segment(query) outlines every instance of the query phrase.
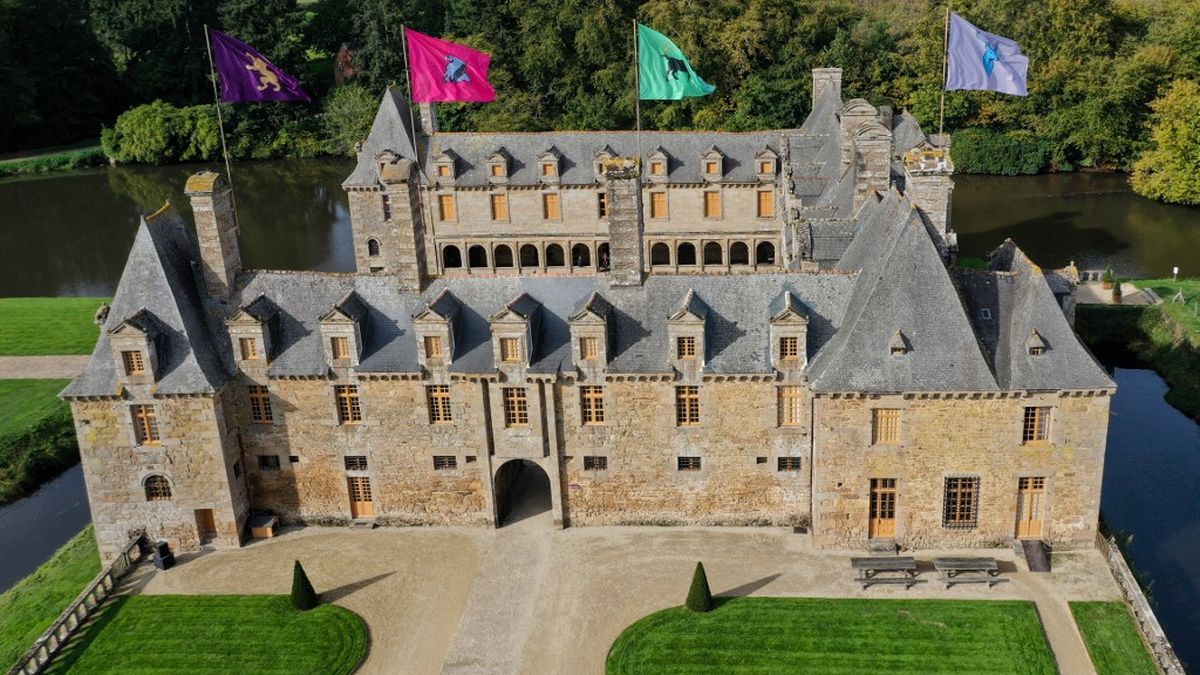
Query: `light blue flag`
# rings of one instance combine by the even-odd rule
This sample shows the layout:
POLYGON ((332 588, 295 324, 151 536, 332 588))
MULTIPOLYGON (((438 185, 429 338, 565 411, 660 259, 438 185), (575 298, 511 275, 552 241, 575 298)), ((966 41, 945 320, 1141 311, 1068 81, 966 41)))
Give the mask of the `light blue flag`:
POLYGON ((1021 96, 1027 95, 1027 80, 1028 60, 1021 52, 1019 45, 1013 40, 983 31, 956 14, 951 12, 949 35, 947 72, 945 90, 987 90, 1021 96))

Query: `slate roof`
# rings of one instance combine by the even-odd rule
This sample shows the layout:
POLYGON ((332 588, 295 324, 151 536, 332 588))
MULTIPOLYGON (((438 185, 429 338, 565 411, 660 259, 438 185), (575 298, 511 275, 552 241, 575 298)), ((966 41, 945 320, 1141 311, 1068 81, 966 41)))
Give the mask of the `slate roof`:
POLYGON ((191 229, 173 209, 168 206, 159 212, 142 219, 109 312, 90 360, 82 373, 61 393, 62 397, 118 395, 118 378, 109 333, 128 318, 138 315, 152 317, 158 334, 155 339, 157 378, 155 392, 161 394, 213 393, 223 384, 227 376, 211 336, 200 294, 203 284, 192 262, 200 257, 191 229))
POLYGON ((374 187, 379 185, 378 168, 375 161, 376 155, 385 150, 390 150, 407 159, 414 159, 416 154, 409 131, 410 121, 410 111, 404 94, 396 87, 389 87, 385 92, 368 136, 357 154, 357 161, 355 169, 343 182, 343 188, 358 187, 374 187))

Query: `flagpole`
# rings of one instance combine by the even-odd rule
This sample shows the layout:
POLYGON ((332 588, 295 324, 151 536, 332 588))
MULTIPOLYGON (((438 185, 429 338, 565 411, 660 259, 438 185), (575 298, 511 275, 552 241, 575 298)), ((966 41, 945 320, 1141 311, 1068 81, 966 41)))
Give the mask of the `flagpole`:
POLYGON ((633 27, 633 45, 634 43, 633 57, 635 77, 635 107, 636 129, 636 139, 638 155, 639 171, 642 159, 641 129, 640 114, 640 70, 637 22, 636 18, 632 19, 633 27))
POLYGON ((948 2, 946 6, 943 51, 943 62, 942 79, 940 84, 941 96, 939 118, 939 136, 944 135, 944 114, 946 86, 946 81, 948 66, 948 40, 950 17, 950 3, 948 2))
MULTIPOLYGON (((416 130, 415 116, 413 110, 413 97, 412 74, 409 63, 407 43, 407 27, 401 24, 402 48, 408 91, 408 109, 410 121, 410 131, 412 139, 418 175, 422 183, 418 188, 418 197, 422 204, 422 216, 428 215, 425 228, 429 227, 433 220, 432 204, 429 198, 429 182, 424 170, 423 163, 420 156, 421 152, 416 130), (425 188, 425 194, 421 195, 421 188, 425 188)), ((440 265, 440 258, 435 261, 434 265, 440 265)))
POLYGON ((226 169, 226 177, 229 183, 231 190, 233 189, 233 182, 231 166, 227 149, 225 134, 216 77, 215 68, 212 56, 211 43, 211 37, 209 33, 209 26, 204 24, 207 54, 210 65, 210 72, 214 94, 215 105, 218 117, 222 151, 223 156, 226 169))

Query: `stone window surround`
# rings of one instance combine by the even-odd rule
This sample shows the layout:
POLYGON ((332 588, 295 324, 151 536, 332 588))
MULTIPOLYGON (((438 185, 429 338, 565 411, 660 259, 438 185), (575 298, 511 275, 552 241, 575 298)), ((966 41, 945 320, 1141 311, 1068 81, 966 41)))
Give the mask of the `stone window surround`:
POLYGON ((512 210, 508 200, 509 196, 508 191, 504 189, 495 189, 488 192, 488 210, 489 222, 496 223, 511 223, 511 216, 512 210), (503 204, 503 214, 497 215, 497 210, 496 206, 498 203, 503 204), (497 202, 496 197, 503 198, 497 202))
POLYGON ((707 237, 702 235, 682 235, 673 237, 656 236, 644 238, 644 256, 643 271, 647 273, 663 273, 670 274, 745 271, 756 272, 760 270, 780 270, 778 239, 751 235, 743 237, 735 236, 720 238, 707 237), (685 243, 689 243, 696 247, 697 255, 697 265, 678 265, 678 246, 685 243), (703 252, 704 246, 709 243, 718 243, 722 249, 722 264, 704 264, 703 252), (757 263, 756 248, 763 243, 768 243, 775 247, 775 263, 757 263), (734 243, 746 244, 748 251, 748 264, 731 264, 731 250, 734 243), (651 252, 654 245, 659 243, 667 245, 669 252, 668 264, 652 264, 651 252))
POLYGON ((146 502, 165 501, 173 501, 175 490, 175 482, 166 472, 158 470, 148 470, 141 472, 139 479, 139 484, 141 485, 146 502), (150 491, 151 489, 149 483, 151 479, 161 479, 165 484, 165 494, 160 491, 152 496, 150 491))
POLYGON ((713 186, 702 190, 702 219, 708 221, 717 221, 724 220, 724 196, 723 191, 720 186, 713 186), (708 203, 709 195, 716 195, 716 214, 711 216, 708 212, 708 203))
POLYGON ((159 402, 152 399, 146 401, 138 400, 125 401, 123 405, 125 412, 123 416, 124 422, 127 426, 129 441, 133 448, 155 448, 163 446, 165 435, 164 430, 164 418, 160 415, 159 402), (139 406, 148 406, 153 413, 156 439, 142 442, 140 438, 140 433, 137 426, 137 410, 139 406))
POLYGON ((770 221, 778 220, 779 202, 779 196, 777 191, 773 188, 766 189, 760 188, 755 191, 755 218, 759 220, 770 221), (768 215, 761 215, 759 207, 760 203, 759 200, 762 193, 772 193, 772 213, 768 215))
POLYGON ((669 191, 664 188, 654 189, 647 190, 644 208, 643 219, 646 221, 658 221, 662 222, 669 221, 671 212, 669 191), (663 194, 663 214, 658 216, 654 215, 653 202, 655 195, 663 194))
POLYGON ((602 246, 609 245, 607 239, 595 238, 548 237, 540 239, 507 239, 491 238, 447 239, 437 240, 434 245, 439 254, 436 260, 438 275, 447 277, 468 276, 512 276, 532 274, 591 276, 602 273, 599 266, 599 251, 602 246), (471 267, 466 252, 474 245, 484 246, 489 253, 487 267, 471 267), (501 245, 509 246, 513 253, 514 266, 496 268, 495 263, 495 248, 501 245), (520 249, 527 245, 534 245, 538 251, 538 266, 522 267, 520 260, 520 249), (443 268, 444 248, 452 246, 457 248, 464 266, 455 268, 443 268), (546 249, 554 243, 563 249, 564 261, 563 266, 547 266, 546 261, 546 249), (572 253, 574 247, 581 244, 588 248, 589 264, 575 267, 572 253))
POLYGON ((440 189, 434 192, 434 197, 432 207, 434 219, 438 222, 450 224, 457 224, 459 221, 459 209, 457 201, 457 193, 452 190, 440 189), (448 197, 452 208, 451 218, 446 218, 442 208, 443 197, 448 197))

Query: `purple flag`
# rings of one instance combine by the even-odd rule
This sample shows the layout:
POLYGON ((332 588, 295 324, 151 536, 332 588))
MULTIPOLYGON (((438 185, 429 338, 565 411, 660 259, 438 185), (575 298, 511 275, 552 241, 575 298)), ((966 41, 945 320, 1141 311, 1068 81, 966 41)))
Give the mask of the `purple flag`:
POLYGON ((215 67, 220 76, 222 86, 220 100, 226 103, 236 103, 250 101, 311 101, 309 95, 301 89, 297 80, 272 64, 257 51, 245 43, 221 32, 210 29, 212 53, 215 67))

